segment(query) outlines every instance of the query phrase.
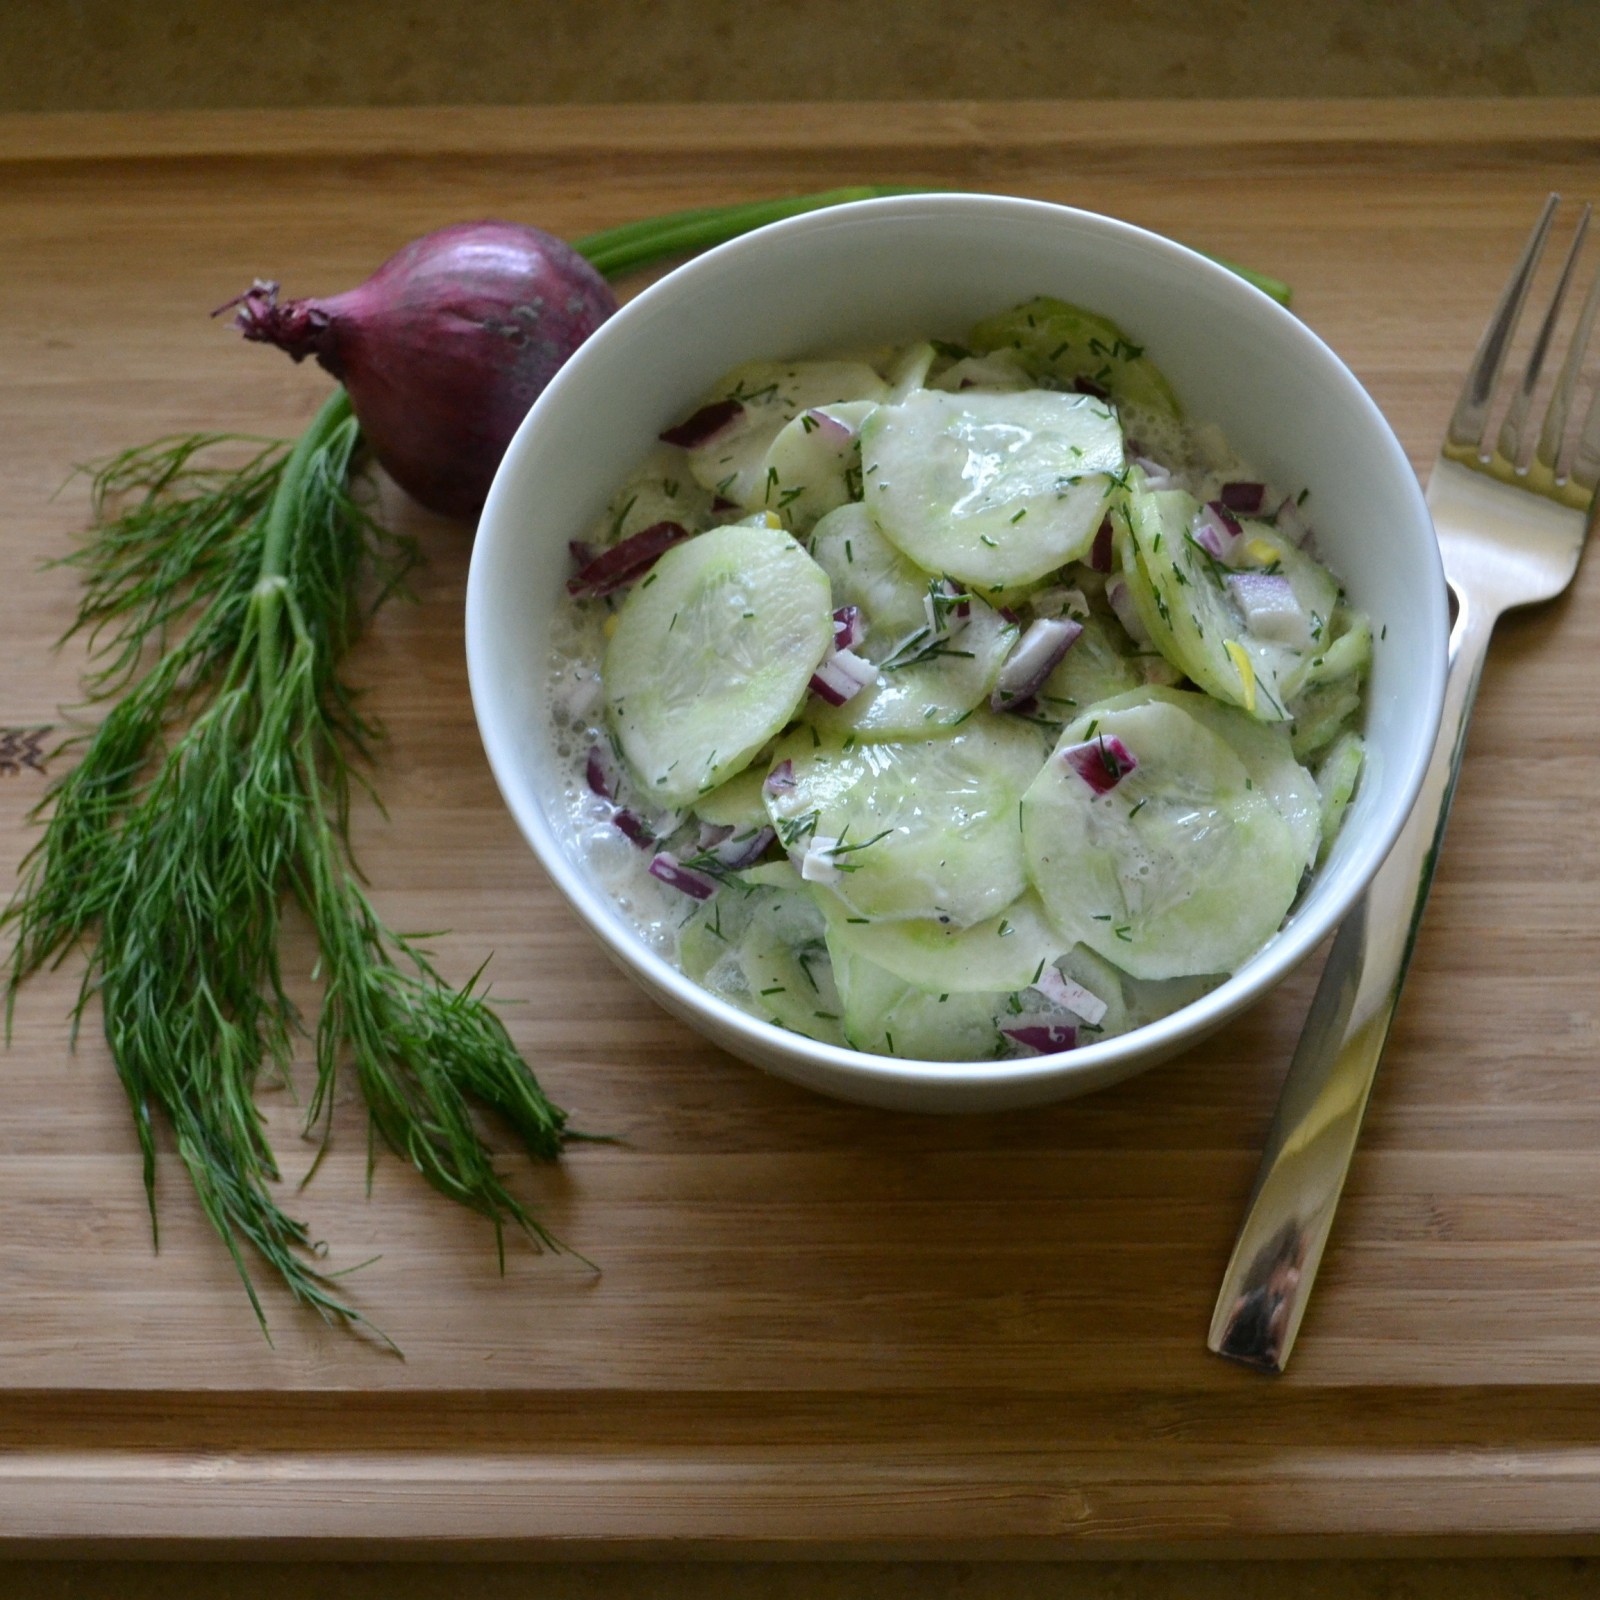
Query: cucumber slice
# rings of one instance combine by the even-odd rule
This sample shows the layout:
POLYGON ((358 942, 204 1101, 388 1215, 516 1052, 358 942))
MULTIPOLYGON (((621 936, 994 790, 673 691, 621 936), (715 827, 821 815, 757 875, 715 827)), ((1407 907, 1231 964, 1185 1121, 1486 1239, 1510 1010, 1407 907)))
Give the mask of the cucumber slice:
POLYGON ((844 1044, 840 1005, 822 932, 822 922, 803 893, 758 890, 731 908, 718 903, 740 897, 721 894, 696 912, 679 934, 679 961, 684 973, 714 993, 763 1020, 821 1042, 844 1044))
POLYGON ((1054 963, 1065 977, 1086 989, 1106 1006, 1106 1010, 1097 1023, 1080 1017, 1077 1022, 1080 1046, 1125 1033, 1133 1027, 1126 998, 1127 979, 1125 974, 1085 945, 1077 944, 1054 963))
POLYGON ((1088 550, 1124 469, 1122 435, 1112 409, 1092 397, 1035 391, 1004 395, 974 391, 952 394, 924 389, 897 405, 879 406, 861 428, 865 504, 887 538, 921 567, 991 590, 1033 582, 1088 550))
POLYGON ((1030 373, 1019 352, 1008 347, 983 356, 969 355, 955 360, 929 380, 928 386, 950 392, 963 392, 975 389, 997 392, 1014 392, 1038 387, 1037 378, 1030 373))
POLYGON ((1298 761, 1308 762, 1330 747, 1360 713, 1361 703, 1358 680, 1352 676, 1332 682, 1310 686, 1294 703, 1295 718, 1290 730, 1292 751, 1298 761))
POLYGON ((676 522, 692 532, 707 526, 712 518, 712 495, 687 472, 682 451, 658 443, 609 502, 606 510, 590 530, 587 542, 596 550, 611 546, 662 521, 676 522))
POLYGON ((1280 925, 1299 887, 1305 857, 1291 829, 1266 794, 1251 787, 1249 771, 1227 743, 1184 709, 1158 700, 1080 719, 1064 731, 1060 744, 1022 801, 1022 831, 1031 879, 1057 929, 1139 978, 1161 978, 1231 971, 1267 941, 1280 925), (1100 795, 1059 757, 1062 750, 1095 737, 1120 739, 1139 764, 1100 795))
POLYGON ((1289 647, 1249 636, 1226 586, 1227 570, 1194 541, 1189 530, 1199 504, 1183 490, 1149 492, 1136 473, 1131 488, 1128 519, 1119 538, 1122 570, 1139 616, 1161 654, 1215 698, 1243 708, 1263 720, 1288 720, 1281 681, 1298 665, 1299 655, 1289 647))
POLYGON ((1285 683, 1289 709, 1295 712, 1299 697, 1313 686, 1363 674, 1370 666, 1373 640, 1370 623, 1364 614, 1342 607, 1336 609, 1330 623, 1323 628, 1327 642, 1319 642, 1316 653, 1307 655, 1297 670, 1285 683))
POLYGON ((798 894, 809 894, 810 886, 805 883, 792 863, 785 859, 759 863, 752 867, 744 869, 735 874, 738 881, 747 887, 779 889, 798 894))
POLYGON ((931 993, 1014 992, 1028 987, 1062 952, 1062 939, 1047 919, 1038 898, 1029 891, 995 917, 966 928, 932 919, 864 920, 854 914, 849 905, 828 887, 812 886, 827 923, 830 948, 842 948, 877 965, 905 983, 931 993))
POLYGON ((1060 723, 1074 720, 1093 705, 1142 686, 1146 679, 1141 662, 1130 639, 1115 620, 1092 613, 1082 620, 1083 631, 1046 679, 1037 696, 1041 716, 1060 723))
POLYGON ((861 1051, 911 1060, 974 1061, 993 1059, 1006 1053, 1006 1042, 996 1026, 995 1015, 1007 1005, 1005 993, 946 993, 943 997, 917 988, 830 938, 829 949, 842 1011, 844 1034, 851 1046, 861 1051))
POLYGON ((856 605, 862 613, 867 632, 865 642, 854 649, 875 662, 892 655, 917 632, 928 627, 927 605, 930 577, 884 538, 863 504, 850 503, 824 516, 813 530, 810 546, 813 557, 829 576, 836 606, 856 605))
POLYGON ((727 427, 687 453, 687 463, 694 478, 709 491, 748 510, 768 509, 767 454, 783 427, 809 408, 860 400, 879 401, 887 395, 887 385, 871 367, 857 361, 813 361, 805 362, 752 362, 731 370, 707 399, 707 404, 735 399, 742 409, 727 427))
POLYGON ((1316 778, 1322 804, 1322 858, 1326 857, 1342 824, 1345 812, 1353 796, 1364 766, 1366 753, 1364 741, 1355 732, 1347 732, 1337 739, 1317 769, 1316 778))
POLYGON ((1126 1003, 1126 1032, 1161 1019, 1195 1002, 1225 981, 1226 974, 1187 976, 1162 980, 1144 980, 1128 977, 1123 985, 1126 1003))
POLYGON ((1042 296, 1012 310, 980 321, 973 329, 968 343, 979 353, 1015 350, 1036 382, 1067 390, 1082 382, 1109 395, 1118 408, 1127 438, 1138 441, 1139 452, 1177 464, 1188 456, 1179 401, 1161 371, 1113 320, 1057 299, 1042 296))
POLYGON ((895 362, 889 373, 889 403, 898 403, 927 383, 929 373, 938 358, 938 352, 931 343, 925 342, 906 348, 895 362))
POLYGON ((731 826, 741 832, 769 825, 762 789, 766 768, 763 763, 758 770, 747 769, 716 788, 696 797, 693 802, 694 813, 701 821, 716 826, 731 826))
POLYGON ((877 405, 874 401, 863 400, 810 408, 783 426, 774 439, 765 458, 760 505, 778 514, 797 534, 807 532, 824 515, 855 500, 862 490, 858 430, 877 405))
MULTIPOLYGON (((1123 572, 1140 618, 1163 655, 1214 697, 1241 707, 1261 721, 1287 721, 1294 714, 1290 698, 1317 673, 1328 671, 1330 625, 1339 602, 1339 586, 1328 571, 1269 524, 1246 521, 1239 548, 1246 560, 1285 576, 1308 622, 1309 642, 1305 649, 1253 634, 1227 586, 1230 571, 1194 540, 1191 530, 1199 503, 1182 490, 1150 492, 1139 473, 1132 476, 1127 528, 1119 542, 1123 572)), ((1360 658, 1359 640, 1346 648, 1351 662, 1360 658)))
POLYGON ((766 797, 779 838, 794 859, 809 855, 823 876, 839 875, 831 885, 856 915, 872 918, 934 918, 966 927, 996 915, 1020 896, 1026 886, 1017 805, 1043 760, 1043 747, 1035 729, 982 711, 951 737, 914 743, 850 745, 826 739, 807 727, 790 734, 774 752, 778 770, 788 761, 789 784, 766 797))
POLYGON ((732 526, 711 530, 666 552, 649 575, 631 590, 619 613, 602 665, 608 719, 622 754, 652 801, 681 807, 741 771, 790 720, 832 638, 832 601, 827 576, 786 532, 766 527, 732 526))
POLYGON ((1150 685, 1109 700, 1094 709, 1102 716, 1129 706, 1158 702, 1178 708, 1201 723, 1230 747, 1246 769, 1248 788, 1265 796, 1285 821, 1305 869, 1315 862, 1323 834, 1323 805, 1318 780, 1295 758, 1287 728, 1282 724, 1262 724, 1235 707, 1225 705, 1203 694, 1150 685))
POLYGON ((900 664, 885 664, 876 682, 865 687, 842 706, 831 706, 819 696, 812 696, 801 713, 806 721, 826 733, 841 737, 854 733, 859 739, 877 741, 926 738, 952 732, 966 723, 973 710, 987 700, 1020 630, 974 596, 966 624, 947 640, 916 650, 900 664))

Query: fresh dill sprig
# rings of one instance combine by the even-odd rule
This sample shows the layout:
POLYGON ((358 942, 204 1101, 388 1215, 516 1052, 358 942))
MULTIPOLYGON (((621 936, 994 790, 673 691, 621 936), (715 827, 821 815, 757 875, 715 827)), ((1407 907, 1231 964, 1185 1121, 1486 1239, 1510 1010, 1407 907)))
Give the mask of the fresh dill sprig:
POLYGON ((557 1243, 505 1185, 471 1116, 474 1102, 502 1115, 534 1158, 554 1160, 570 1134, 474 980, 457 991, 444 982, 424 952, 380 923, 351 863, 346 828, 354 766, 379 734, 337 672, 362 618, 352 596, 374 578, 381 598, 401 582, 415 552, 379 525, 351 485, 360 434, 341 389, 291 449, 265 445, 239 470, 204 465, 219 436, 165 441, 115 457, 94 474, 92 498, 99 526, 71 561, 86 583, 74 631, 87 632, 97 664, 86 683, 91 700, 120 696, 39 808, 46 822, 0 924, 15 936, 6 984, 7 1024, 21 983, 83 942, 89 952, 72 1025, 98 996, 111 1052, 134 1114, 154 1231, 157 1122, 167 1122, 204 1212, 230 1251, 264 1332, 267 1320, 252 1277, 263 1266, 327 1321, 371 1327, 320 1265, 321 1245, 277 1203, 278 1168, 254 1094, 263 1069, 286 1077, 301 1023, 285 990, 278 951, 283 904, 297 900, 316 930, 324 995, 315 1037, 317 1079, 306 1126, 327 1125, 339 1071, 352 1068, 378 1135, 440 1191, 490 1219, 500 1240, 507 1221, 549 1248, 557 1243))

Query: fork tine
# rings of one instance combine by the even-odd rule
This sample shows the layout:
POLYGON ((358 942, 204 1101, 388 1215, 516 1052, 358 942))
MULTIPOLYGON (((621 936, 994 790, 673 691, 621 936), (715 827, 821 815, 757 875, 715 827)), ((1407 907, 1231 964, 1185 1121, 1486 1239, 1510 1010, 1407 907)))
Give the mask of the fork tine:
POLYGON ((1459 447, 1481 447, 1492 396, 1533 276, 1547 240, 1559 196, 1551 193, 1529 239, 1523 255, 1502 296, 1475 355, 1447 431, 1449 444, 1459 447))
MULTIPOLYGON (((1569 474, 1571 449, 1563 446, 1572 401, 1580 375, 1600 300, 1600 270, 1597 270, 1583 304, 1547 411, 1535 457, 1535 462, 1558 479, 1569 474)), ((1590 427, 1596 422, 1591 410, 1590 427)))
POLYGON ((1498 453, 1512 465, 1521 465, 1524 453, 1523 435, 1528 412, 1584 240, 1591 216, 1591 206, 1585 203, 1574 233, 1558 281, 1528 357, 1523 377, 1505 417, 1499 436, 1498 453))

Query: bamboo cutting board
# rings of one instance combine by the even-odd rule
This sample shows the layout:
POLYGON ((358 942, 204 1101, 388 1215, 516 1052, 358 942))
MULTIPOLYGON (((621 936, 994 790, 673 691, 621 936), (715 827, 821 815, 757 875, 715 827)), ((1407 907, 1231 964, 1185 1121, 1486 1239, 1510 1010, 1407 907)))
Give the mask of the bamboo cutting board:
MULTIPOLYGON (((357 843, 380 909, 395 926, 452 929, 437 948, 460 981, 486 956, 513 1035, 581 1126, 621 1136, 516 1180, 557 1233, 601 1269, 513 1245, 500 1277, 488 1231, 383 1156, 367 1196, 360 1106, 341 1104, 332 1155, 294 1206, 327 1241, 361 1306, 406 1349, 404 1362, 318 1324, 269 1291, 270 1347, 170 1159, 161 1178, 161 1252, 153 1253, 128 1111, 92 1022, 69 1054, 70 967, 29 987, 0 1067, 0 1540, 36 1550, 65 1543, 308 1546, 984 1554, 1578 1544, 1600 1529, 1600 858, 1592 807, 1600 785, 1600 564, 1591 562, 1566 600, 1504 625, 1488 670, 1444 863, 1351 1183, 1290 1375, 1266 1381, 1204 1353, 1211 1300, 1315 974, 1308 969, 1206 1047, 1109 1093, 1037 1113, 935 1121, 840 1106, 771 1080, 703 1044, 615 973, 545 882, 496 797, 471 721, 460 632, 470 536, 395 503, 427 554, 414 605, 390 604, 350 664, 391 733, 374 775, 390 816, 361 815, 357 843)), ((51 646, 74 610, 73 574, 40 564, 69 550, 86 508, 70 466, 165 432, 211 427, 290 435, 326 392, 324 376, 238 342, 205 314, 259 274, 312 294, 356 283, 405 238, 448 221, 505 214, 572 236, 655 211, 863 181, 1014 191, 1110 212, 1291 280, 1299 313, 1349 361, 1425 468, 1484 319, 1545 190, 1600 193, 1600 103, 1277 103, 731 107, 0 119, 0 892, 9 892, 84 656, 51 646)), ((264 1098, 292 1179, 310 1164, 291 1096, 264 1098)))

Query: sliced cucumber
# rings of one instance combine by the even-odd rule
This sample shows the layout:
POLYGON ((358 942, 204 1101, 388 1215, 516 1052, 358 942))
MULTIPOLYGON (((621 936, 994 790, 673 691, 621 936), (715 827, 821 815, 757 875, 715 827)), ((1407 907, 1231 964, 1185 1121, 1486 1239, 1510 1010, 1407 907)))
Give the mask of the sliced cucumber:
POLYGON ((668 551, 622 605, 603 664, 608 719, 622 753, 647 796, 667 806, 683 805, 736 775, 790 720, 832 638, 832 601, 827 576, 786 532, 766 527, 732 526, 712 530, 668 551))
POLYGON ((830 947, 842 947, 878 965, 906 983, 932 993, 1013 992, 1027 988, 1062 952, 1062 939, 1049 922, 1037 897, 1029 891, 997 916, 965 928, 931 919, 862 920, 832 888, 813 886, 827 924, 830 947))
POLYGON ((1317 779, 1295 759, 1286 725, 1260 723, 1235 707, 1225 705, 1203 694, 1150 685, 1111 699, 1094 709, 1102 715, 1134 705, 1156 702, 1178 707, 1224 741, 1245 766, 1248 788, 1267 797, 1287 825, 1305 868, 1315 863, 1322 837, 1322 799, 1317 779))
POLYGON ((1358 677, 1346 677, 1327 683, 1312 685, 1294 703, 1294 720, 1291 726, 1291 747, 1297 760, 1307 763, 1327 750, 1342 733, 1348 731, 1362 709, 1358 677))
POLYGON ((809 894, 809 886, 801 879, 797 870, 788 859, 762 862, 740 871, 735 875, 738 881, 747 887, 779 889, 799 894, 809 894))
POLYGON ((938 358, 938 352, 931 343, 925 342, 905 348, 889 372, 889 403, 898 403, 927 383, 929 373, 938 358))
POLYGON ((1019 352, 1008 347, 983 356, 970 355, 956 359, 930 379, 928 386, 953 393, 976 389, 997 392, 1014 392, 1038 387, 1037 378, 1030 373, 1019 352))
POLYGON ((862 490, 858 430, 877 405, 873 400, 863 400, 810 408, 780 428, 766 455, 760 499, 762 508, 776 512, 796 533, 808 532, 820 517, 855 500, 862 490))
POLYGON ((679 957, 683 972, 716 994, 763 1020, 821 1042, 844 1044, 841 1009, 823 936, 822 922, 804 894, 767 889, 740 898, 725 891, 696 912, 679 934, 679 957))
POLYGON ((989 590, 1034 582, 1089 549, 1124 467, 1122 436, 1112 409, 1092 397, 1035 391, 1007 394, 970 391, 956 394, 924 389, 897 405, 879 406, 861 428, 864 501, 885 536, 919 566, 989 590))
POLYGON ((1115 619, 1093 613, 1082 620, 1083 631, 1044 682, 1037 696, 1041 715, 1060 723, 1074 720, 1083 712, 1102 701, 1142 686, 1145 681, 1141 658, 1134 653, 1135 647, 1115 619))
POLYGON ((768 826, 768 819, 762 788, 767 768, 763 764, 758 770, 747 769, 712 790, 696 796, 693 802, 694 813, 703 822, 716 826, 731 826, 742 832, 750 829, 768 826))
POLYGON ((728 425, 703 444, 688 450, 688 465, 695 479, 714 494, 749 510, 768 509, 768 452, 783 427, 809 408, 860 400, 881 401, 888 388, 873 368, 856 361, 752 362, 728 372, 706 403, 735 400, 742 409, 728 425))
POLYGON ((1247 767, 1222 739, 1177 705, 1155 700, 1073 722, 1022 802, 1023 836, 1030 876, 1056 928, 1071 942, 1082 942, 1135 977, 1160 978, 1231 971, 1262 945, 1281 924, 1299 886, 1305 859, 1292 830, 1265 793, 1252 788, 1247 767), (1139 764, 1102 795, 1096 792, 1059 753, 1094 737, 1120 739, 1139 764))
POLYGON ((912 1060, 977 1061, 992 1059, 1006 1053, 1006 1043, 994 1020, 1008 999, 1004 993, 932 993, 915 987, 830 938, 829 946, 847 1041, 858 1050, 912 1060))
POLYGON ((1161 980, 1144 980, 1128 977, 1123 986, 1126 1002, 1126 1029, 1130 1031, 1161 1019, 1195 1002, 1225 981, 1226 974, 1201 974, 1161 980))
POLYGON ((951 737, 914 743, 845 745, 806 728, 791 733, 774 752, 777 769, 789 762, 790 783, 767 795, 778 837, 794 859, 809 855, 823 877, 838 876, 832 886, 856 915, 872 918, 934 918, 967 927, 997 914, 1023 893, 1025 879, 1017 805, 1043 760, 1043 746, 1034 728, 981 711, 951 737))
POLYGON ((1080 1045, 1086 1045, 1127 1032, 1133 1024, 1130 1020, 1126 996, 1127 977, 1116 967, 1082 943, 1075 945, 1054 963, 1063 976, 1082 987, 1106 1006, 1105 1012, 1096 1023, 1080 1016, 1077 1021, 1080 1045))
POLYGON ((587 542, 596 550, 603 549, 663 521, 676 522, 692 532, 707 526, 712 516, 712 495, 687 472, 682 451, 658 443, 609 502, 606 510, 590 530, 587 542))
POLYGON ((1140 452, 1176 464, 1187 457, 1180 404, 1165 377, 1139 346, 1108 318, 1052 297, 1041 297, 976 324, 968 342, 979 353, 1015 350, 1036 381, 1067 390, 1082 382, 1110 396, 1121 416, 1126 436, 1139 444, 1140 452))
POLYGON ((927 605, 930 577, 884 538, 864 506, 854 502, 825 515, 813 530, 810 545, 813 557, 830 578, 836 606, 855 605, 861 610, 866 627, 865 643, 852 648, 869 659, 880 662, 928 627, 927 605))
POLYGON ((1290 711, 1295 712, 1299 698, 1313 686, 1363 674, 1370 666, 1373 641, 1371 626, 1365 615, 1341 606, 1335 610, 1330 621, 1322 626, 1323 639, 1318 642, 1314 653, 1307 654, 1294 674, 1286 682, 1285 687, 1290 711))
POLYGON ((1281 681, 1298 665, 1299 655, 1292 648, 1250 636, 1226 586, 1227 570, 1194 541, 1190 528, 1199 504, 1183 490, 1151 491, 1143 487, 1141 474, 1133 475, 1128 518, 1119 541, 1122 570, 1140 619, 1160 652, 1206 692, 1263 720, 1288 720, 1281 681))
POLYGON ((1339 736, 1317 769, 1316 778, 1322 804, 1322 857, 1326 856, 1342 824, 1344 815, 1353 796, 1365 763, 1366 746, 1361 737, 1352 731, 1339 736))
POLYGON ((986 701, 1020 630, 988 605, 973 596, 966 625, 950 637, 917 649, 915 644, 882 666, 878 679, 837 708, 814 695, 803 710, 804 719, 824 732, 842 737, 853 732, 859 739, 879 741, 939 736, 963 726, 974 709, 986 701))

